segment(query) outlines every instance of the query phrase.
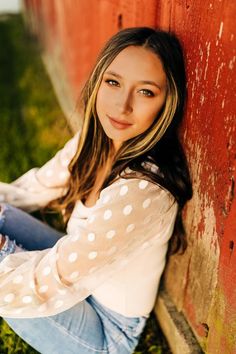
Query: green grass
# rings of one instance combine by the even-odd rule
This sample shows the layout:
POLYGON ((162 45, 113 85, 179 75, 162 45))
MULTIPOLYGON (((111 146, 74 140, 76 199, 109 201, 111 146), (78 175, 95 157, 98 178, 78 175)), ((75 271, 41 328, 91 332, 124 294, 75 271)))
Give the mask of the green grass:
MULTIPOLYGON (((58 104, 40 57, 39 48, 33 39, 25 32, 21 17, 16 15, 7 17, 0 16, 0 136, 0 181, 10 182, 34 166, 40 166, 48 160, 65 142, 71 135, 62 112, 58 104)), ((159 328, 153 313, 148 322, 135 353, 140 354, 166 354, 171 353, 159 328)), ((0 317, 0 354, 32 354, 37 353, 15 334, 0 317)))
POLYGON ((26 34, 20 17, 16 16, 12 16, 7 20, 0 20, 0 120, 1 124, 0 135, 1 152, 0 157, 0 181, 7 181, 13 180, 33 166, 39 166, 49 159, 58 148, 63 145, 65 141, 70 135, 62 112, 56 100, 55 96, 39 55, 39 50, 34 41, 26 34))

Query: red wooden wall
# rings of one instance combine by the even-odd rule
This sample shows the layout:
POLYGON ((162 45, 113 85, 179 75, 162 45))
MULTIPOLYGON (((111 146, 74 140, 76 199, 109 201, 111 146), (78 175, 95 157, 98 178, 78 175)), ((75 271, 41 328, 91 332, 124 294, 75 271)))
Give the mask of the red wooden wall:
POLYGON ((120 28, 137 25, 141 25, 153 26, 155 23, 157 5, 155 0, 148 0, 148 7, 144 1, 135 1, 125 0, 121 1, 107 0, 76 0, 57 1, 53 0, 46 1, 40 0, 23 0, 27 10, 27 19, 35 33, 40 35, 41 40, 47 52, 62 63, 72 90, 72 95, 77 98, 81 88, 86 79, 97 56, 99 50, 108 38, 115 33, 120 28))
POLYGON ((183 310, 195 333, 208 353, 236 353, 236 285, 236 254, 235 249, 236 231, 235 168, 236 139, 235 62, 235 34, 236 1, 177 1, 169 2, 169 8, 159 3, 158 9, 159 17, 157 22, 162 26, 169 27, 177 31, 183 40, 185 47, 187 59, 188 85, 188 108, 183 129, 183 136, 188 154, 194 185, 194 196, 187 209, 185 221, 187 225, 190 247, 184 257, 174 257, 168 265, 165 278, 167 287, 179 308, 183 310), (170 16, 161 15, 169 12, 170 16))
POLYGON ((136 26, 158 26, 162 28, 174 30, 182 40, 185 49, 188 78, 188 105, 182 131, 182 137, 189 161, 194 187, 194 197, 185 210, 185 221, 188 235, 189 247, 185 255, 171 257, 165 273, 165 285, 178 309, 182 310, 201 345, 207 353, 231 354, 236 352, 236 223, 235 172, 236 145, 235 118, 236 105, 235 96, 236 89, 235 60, 236 56, 235 51, 236 46, 235 35, 236 1, 231 0, 77 0, 57 1, 53 0, 24 0, 26 18, 33 32, 37 34, 42 42, 44 51, 58 69, 58 74, 51 78, 60 86, 60 81, 67 81, 68 94, 75 101, 90 71, 99 50, 105 41, 120 28, 136 26))

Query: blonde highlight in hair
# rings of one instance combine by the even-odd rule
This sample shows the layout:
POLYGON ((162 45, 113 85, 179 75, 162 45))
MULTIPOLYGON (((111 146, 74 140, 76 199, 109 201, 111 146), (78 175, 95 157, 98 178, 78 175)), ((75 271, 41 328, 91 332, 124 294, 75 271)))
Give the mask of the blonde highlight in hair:
MULTIPOLYGON (((185 80, 184 63, 180 44, 174 35, 166 32, 145 27, 141 28, 130 28, 120 31, 109 40, 101 52, 93 70, 82 92, 84 111, 83 123, 79 140, 77 151, 69 166, 71 176, 68 182, 66 195, 61 198, 50 203, 48 207, 64 211, 64 219, 67 223, 77 199, 84 202, 92 190, 96 180, 97 172, 102 169, 113 152, 113 164, 109 174, 103 184, 101 189, 112 183, 127 167, 131 166, 133 170, 141 171, 149 179, 168 189, 178 201, 179 205, 183 205, 187 198, 187 193, 184 197, 183 188, 179 188, 177 179, 169 182, 168 172, 164 180, 145 171, 141 166, 142 161, 148 160, 150 156, 162 168, 162 154, 168 151, 168 146, 163 143, 170 132, 175 131, 178 123, 182 117, 185 93, 185 80), (114 156, 114 149, 112 141, 105 133, 100 123, 96 110, 96 101, 98 92, 104 73, 107 68, 120 52, 128 46, 140 46, 153 52, 161 60, 167 79, 167 90, 164 104, 160 112, 150 127, 143 133, 124 142, 118 152, 114 156), (155 154, 158 147, 159 153, 155 154)), ((186 180, 186 189, 191 190, 186 180)), ((173 158, 167 154, 167 160, 173 158)), ((184 171, 188 171, 184 164, 184 171)), ((180 180, 180 186, 184 185, 180 180)))

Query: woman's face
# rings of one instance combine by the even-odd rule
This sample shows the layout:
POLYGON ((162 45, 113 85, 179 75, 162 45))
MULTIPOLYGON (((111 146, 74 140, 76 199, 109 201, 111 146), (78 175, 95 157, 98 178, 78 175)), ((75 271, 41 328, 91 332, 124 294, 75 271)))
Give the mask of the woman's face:
POLYGON ((137 136, 147 130, 152 124, 157 117, 165 101, 167 82, 166 75, 163 69, 160 59, 151 51, 142 47, 134 46, 129 46, 120 52, 108 67, 104 73, 102 81, 97 94, 96 107, 98 117, 103 128, 107 136, 112 139, 116 150, 120 147, 123 142, 129 139, 137 136))

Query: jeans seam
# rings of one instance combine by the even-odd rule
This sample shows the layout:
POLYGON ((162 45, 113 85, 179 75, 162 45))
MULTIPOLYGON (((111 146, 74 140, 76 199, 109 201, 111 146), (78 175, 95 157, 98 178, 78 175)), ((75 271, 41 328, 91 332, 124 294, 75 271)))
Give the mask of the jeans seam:
MULTIPOLYGON (((97 306, 105 318, 107 319, 121 331, 123 332, 123 329, 116 324, 115 321, 114 321, 109 318, 109 314, 112 319, 114 317, 108 313, 107 312, 99 303, 95 302, 96 304, 95 306, 97 306)), ((120 343, 124 335, 124 333, 122 334, 118 334, 116 338, 112 338, 118 343, 120 343)), ((95 307, 95 309, 96 311, 103 324, 104 328, 106 327, 105 323, 103 319, 99 313, 95 307)), ((109 349, 112 345, 112 343, 110 344, 107 343, 107 348, 109 349)), ((92 304, 93 302, 93 306, 94 308, 94 300, 91 300, 92 304)))
POLYGON ((101 353, 108 354, 108 351, 104 349, 98 350, 94 348, 89 345, 87 344, 89 343, 84 342, 79 338, 75 336, 71 333, 64 327, 54 320, 52 318, 48 317, 47 320, 53 322, 56 327, 61 331, 65 333, 74 339, 74 340, 88 349, 93 350, 95 352, 101 353))
MULTIPOLYGON (((103 306, 94 299, 91 299, 92 304, 94 305, 95 302, 95 307, 98 307, 99 311, 101 311, 101 312, 105 318, 106 318, 115 326, 122 332, 122 334, 118 334, 116 338, 113 337, 113 340, 118 344, 122 343, 122 339, 126 336, 125 330, 126 331, 127 326, 126 326, 122 328, 122 323, 120 323, 120 327, 116 322, 115 324, 115 319, 114 317, 114 321, 110 319, 112 318, 113 320, 113 315, 109 314, 106 310, 106 309, 102 307, 103 306)), ((109 350, 109 354, 111 354, 115 351, 110 351, 110 349, 113 345, 113 343, 108 344, 107 342, 107 347, 109 350)), ((105 329, 106 325, 104 322, 104 321, 98 312, 97 312, 104 326, 105 329)), ((132 335, 133 337, 133 334, 132 335)))
MULTIPOLYGON (((114 340, 115 340, 117 344, 120 344, 122 340, 123 336, 123 334, 122 336, 121 334, 117 336, 114 340)), ((113 343, 109 343, 111 344, 107 344, 107 347, 109 351, 109 354, 110 354, 115 351, 111 350, 113 351, 110 351, 111 347, 112 349, 113 343)))

